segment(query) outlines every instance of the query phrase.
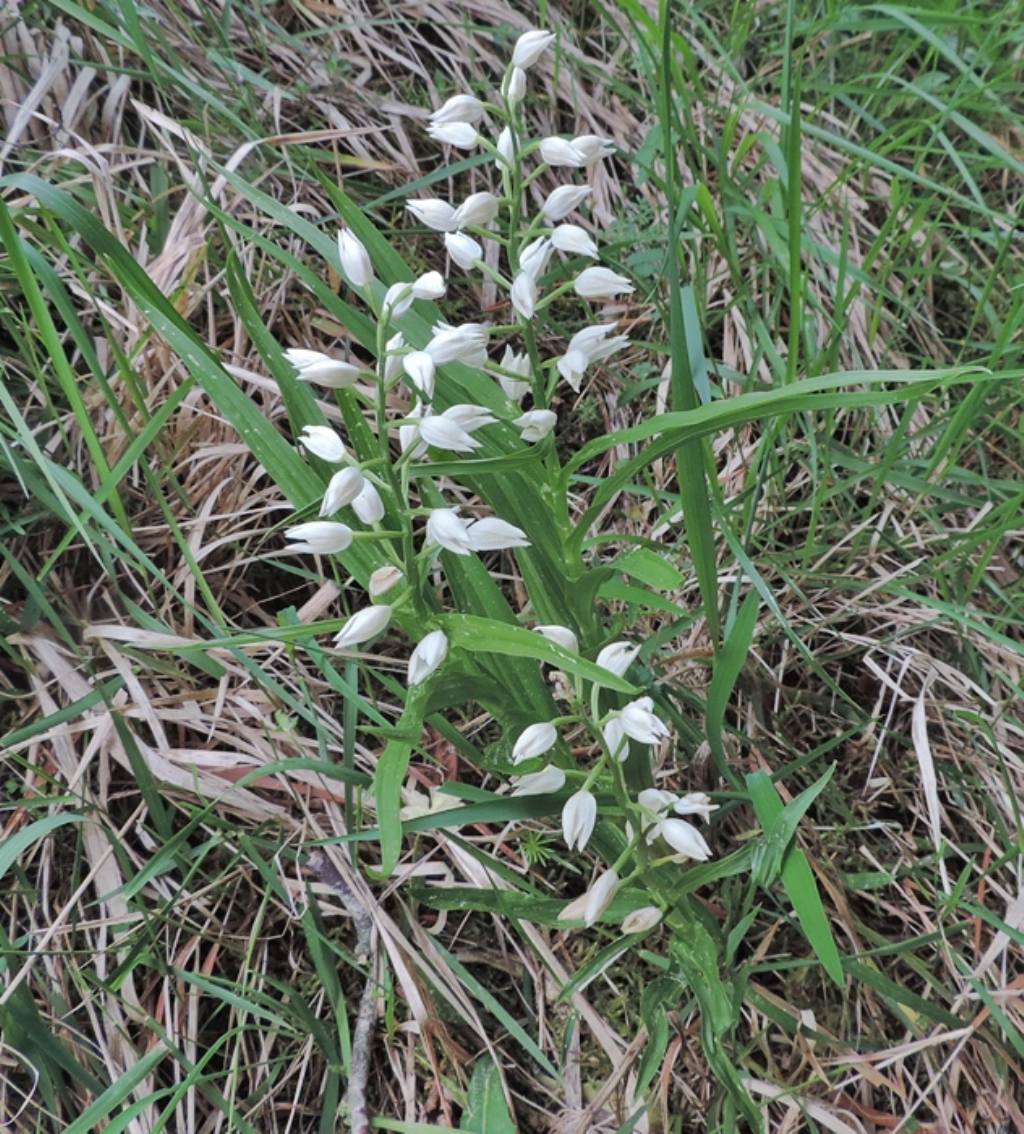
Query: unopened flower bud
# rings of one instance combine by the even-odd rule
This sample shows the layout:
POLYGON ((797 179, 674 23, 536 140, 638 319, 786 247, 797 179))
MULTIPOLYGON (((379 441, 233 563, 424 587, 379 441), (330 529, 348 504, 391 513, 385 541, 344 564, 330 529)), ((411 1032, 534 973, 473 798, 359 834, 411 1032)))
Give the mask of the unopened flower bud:
POLYGON ((509 167, 513 167, 515 160, 515 148, 513 136, 509 127, 504 127, 500 133, 496 141, 495 146, 499 159, 499 168, 502 163, 509 167))
POLYGON ((400 583, 404 578, 403 572, 396 566, 388 564, 378 568, 372 573, 368 581, 367 591, 371 598, 379 597, 400 583))
POLYGON ((406 209, 412 213, 422 224, 436 231, 444 232, 453 231, 456 226, 455 219, 456 208, 444 200, 432 199, 413 199, 406 202, 406 209))
POLYGON ((373 269, 367 250, 358 238, 348 228, 342 228, 338 234, 338 250, 343 272, 353 286, 360 287, 368 285, 373 279, 373 269))
POLYGON ((385 512, 384 504, 376 487, 368 480, 364 480, 363 488, 351 503, 352 509, 361 522, 368 525, 379 523, 384 518, 385 512))
POLYGON ((346 453, 345 445, 339 435, 332 429, 326 426, 308 425, 303 428, 298 441, 311 454, 326 462, 337 463, 345 459, 346 453))
POLYGON ((565 786, 565 773, 558 767, 550 765, 540 771, 512 778, 513 788, 511 794, 515 796, 522 796, 557 793, 565 786))
POLYGON ((409 659, 407 680, 410 686, 422 683, 443 664, 448 650, 448 641, 446 635, 440 630, 434 630, 426 635, 415 648, 409 659))
POLYGON ((572 654, 578 654, 579 650, 577 635, 568 627, 553 625, 539 625, 533 628, 535 632, 572 654))
POLYGON ((562 827, 564 840, 569 850, 577 849, 583 851, 595 826, 597 814, 597 801, 593 794, 586 790, 580 790, 570 797, 562 811, 562 827))
POLYGON ((454 123, 465 123, 474 124, 480 121, 484 113, 484 106, 474 95, 460 94, 451 97, 440 107, 434 110, 429 116, 432 124, 439 125, 454 123))
POLYGON ((589 186, 564 185, 557 188, 550 193, 542 206, 541 212, 550 222, 557 222, 562 220, 582 204, 592 192, 589 186))
POLYGON ((321 352, 296 348, 288 348, 284 353, 290 364, 296 369, 299 380, 314 383, 328 388, 337 389, 351 387, 357 380, 362 371, 361 367, 345 362, 333 359, 321 352))
POLYGON ((353 531, 348 525, 326 521, 310 521, 286 529, 284 537, 294 542, 286 549, 290 552, 320 554, 330 554, 344 551, 351 545, 353 538, 353 531))
POLYGON ((611 298, 619 295, 632 293, 635 289, 628 279, 620 274, 600 266, 593 266, 583 270, 574 282, 574 291, 583 298, 611 298))
POLYGON ((364 478, 362 472, 353 465, 340 470, 333 475, 325 493, 320 511, 320 516, 328 516, 351 503, 357 497, 364 487, 364 478))
POLYGON ((548 752, 557 742, 558 734, 554 725, 549 722, 539 722, 524 729, 513 746, 512 755, 512 760, 515 765, 548 752))
POLYGON ((383 604, 364 608, 350 617, 335 638, 335 645, 342 650, 369 640, 381 633, 389 624, 392 614, 391 606, 383 604))
POLYGON ((513 50, 512 59, 513 66, 526 69, 532 66, 540 57, 555 38, 554 34, 543 30, 532 29, 519 36, 513 50))
POLYGON ((563 224, 554 228, 550 238, 553 246, 560 251, 570 254, 574 254, 594 258, 598 256, 598 249, 596 244, 589 234, 582 227, 571 224, 563 224))
POLYGON ((511 288, 510 297, 513 307, 522 318, 528 320, 532 318, 535 311, 537 299, 537 285, 532 276, 526 272, 521 272, 516 275, 511 288))
POLYGON ((631 912, 623 921, 621 927, 622 932, 627 935, 647 932, 661 921, 663 915, 661 910, 655 906, 648 906, 631 912))
POLYGON ((465 122, 454 122, 452 123, 435 125, 428 127, 427 132, 433 140, 461 149, 471 149, 477 145, 479 136, 474 126, 465 122))
POLYGON ((522 67, 515 66, 508 73, 503 83, 502 92, 503 97, 509 106, 514 107, 522 101, 526 94, 527 78, 525 71, 522 67))
POLYGON ((445 246, 450 257, 459 267, 468 270, 473 268, 477 262, 483 258, 483 251, 481 245, 475 239, 464 233, 459 232, 455 233, 446 233, 444 238, 445 246))
POLYGON ((539 442, 549 435, 557 423, 557 415, 550 410, 538 409, 527 411, 512 423, 519 429, 522 440, 529 443, 539 442))

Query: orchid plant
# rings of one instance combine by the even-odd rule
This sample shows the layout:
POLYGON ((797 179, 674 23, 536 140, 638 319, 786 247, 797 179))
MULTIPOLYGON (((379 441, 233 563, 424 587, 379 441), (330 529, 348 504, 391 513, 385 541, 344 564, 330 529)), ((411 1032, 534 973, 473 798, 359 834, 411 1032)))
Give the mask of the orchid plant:
MULTIPOLYGON (((707 861, 713 852, 697 821, 707 821, 716 805, 702 792, 656 788, 654 771, 673 750, 672 706, 643 670, 640 645, 623 639, 599 599, 600 586, 616 573, 593 549, 608 543, 591 535, 601 509, 580 507, 573 477, 591 451, 561 457, 556 442, 559 408, 600 364, 630 347, 617 311, 599 307, 634 293, 628 277, 599 263, 598 235, 581 217, 593 189, 580 179, 617 149, 599 135, 530 139, 524 115, 530 70, 553 43, 554 35, 535 29, 519 37, 494 101, 457 93, 431 114, 428 134, 443 145, 483 156, 481 168, 493 170, 493 190, 475 190, 459 203, 431 197, 407 201, 408 213, 436 234, 449 276, 436 269, 395 281, 395 257, 373 254, 381 239, 353 209, 338 237, 338 261, 345 281, 371 314, 372 373, 359 360, 340 361, 306 344, 285 352, 299 380, 336 391, 347 439, 325 424, 306 426, 298 443, 327 468, 319 519, 299 518, 285 533, 296 553, 335 557, 364 586, 369 601, 346 621, 334 641, 339 651, 365 645, 396 624, 409 638, 405 713, 380 758, 374 788, 384 874, 394 869, 400 851, 406 770, 427 715, 473 701, 487 708, 504 734, 484 764, 503 781, 503 794, 549 800, 569 852, 596 850, 601 861, 584 893, 563 905, 557 919, 566 927, 613 919, 636 940, 665 919, 689 921, 676 893, 680 864, 707 861), (446 324, 434 308, 454 282, 461 295, 487 279, 502 297, 493 320, 446 324), (552 169, 576 175, 542 195, 540 185, 552 169), (569 335, 558 330, 586 305, 590 316, 569 335), (513 556, 521 585, 511 585, 501 568, 513 556)), ((458 809, 447 809, 443 825, 458 825, 458 809)))

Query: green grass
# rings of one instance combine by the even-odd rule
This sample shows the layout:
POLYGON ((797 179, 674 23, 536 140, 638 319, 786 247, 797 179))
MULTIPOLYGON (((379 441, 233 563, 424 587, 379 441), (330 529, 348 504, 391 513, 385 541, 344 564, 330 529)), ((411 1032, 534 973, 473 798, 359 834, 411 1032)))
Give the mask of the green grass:
MULTIPOLYGON (((67 63, 37 95, 40 117, 25 125, 0 179, 0 466, 0 710, 3 924, 0 930, 0 1114, 14 1131, 338 1130, 360 998, 368 977, 380 988, 370 1078, 370 1108, 380 1129, 540 1130, 565 1111, 585 1130, 741 1130, 752 1098, 773 1130, 793 1106, 804 1129, 998 1130, 1019 1117, 1022 797, 1022 309, 1021 5, 693 4, 662 25, 638 2, 543 9, 564 35, 552 83, 534 107, 552 133, 586 125, 623 143, 607 184, 609 261, 637 280, 631 349, 561 408, 560 448, 580 518, 602 518, 597 540, 581 525, 572 543, 616 568, 565 600, 536 560, 537 593, 644 641, 638 676, 681 738, 664 782, 718 793, 713 859, 672 879, 678 915, 626 950, 611 919, 589 931, 558 926, 558 910, 587 886, 593 857, 567 856, 557 833, 558 800, 497 797, 515 721, 441 711, 461 694, 486 707, 506 685, 528 706, 549 696, 513 627, 495 631, 476 686, 406 703, 399 644, 347 663, 322 648, 362 595, 343 570, 325 583, 301 561, 274 557, 289 510, 314 504, 323 480, 290 441, 323 408, 289 373, 278 346, 349 338, 372 351, 374 329, 323 269, 341 216, 376 241, 380 264, 434 265, 434 240, 409 236, 401 198, 448 187, 474 160, 443 168, 396 105, 427 107, 469 80, 483 93, 494 76, 480 46, 505 54, 522 20, 511 10, 502 26, 461 5, 439 31, 408 12, 347 23, 318 9, 50 2, 5 17, 6 69, 25 105, 60 24, 72 31, 67 63), (381 955, 367 963, 338 893, 304 867, 317 845, 353 854, 352 887, 377 910, 381 955), (422 789, 448 781, 463 805, 458 831, 438 811, 396 823, 408 770, 422 789)), ((519 579, 497 588, 483 569, 460 581, 465 611, 502 621, 519 579)), ((514 510, 514 468, 476 481, 514 510)), ((363 583, 376 562, 363 546, 346 567, 363 583)), ((619 894, 613 915, 647 904, 642 886, 619 894)), ((594 837, 597 855, 615 854, 611 827, 594 837)), ((471 649, 480 625, 451 622, 471 649)))

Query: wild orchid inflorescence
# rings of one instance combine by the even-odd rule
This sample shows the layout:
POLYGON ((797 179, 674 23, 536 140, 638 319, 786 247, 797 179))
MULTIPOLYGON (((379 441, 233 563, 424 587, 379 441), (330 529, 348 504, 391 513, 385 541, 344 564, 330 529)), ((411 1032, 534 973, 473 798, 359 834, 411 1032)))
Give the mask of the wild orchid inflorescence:
MULTIPOLYGON (((436 323, 422 347, 407 341, 401 323, 416 301, 443 300, 449 283, 437 269, 389 286, 379 282, 368 249, 349 227, 338 235, 338 254, 345 279, 371 310, 376 324, 376 371, 305 348, 286 352, 300 380, 357 396, 378 443, 373 458, 359 460, 333 428, 307 425, 298 442, 312 456, 336 468, 326 487, 318 519, 295 524, 285 532, 293 551, 323 555, 345 553, 356 540, 375 540, 391 561, 373 571, 367 587, 371 603, 350 617, 335 639, 340 650, 362 645, 384 632, 398 611, 411 615, 404 623, 429 627, 407 659, 409 688, 428 684, 449 661, 449 639, 423 595, 444 576, 444 554, 461 557, 531 548, 528 532, 498 515, 481 515, 458 486, 458 461, 465 458, 467 475, 488 431, 502 431, 506 449, 537 447, 538 464, 554 468, 555 397, 560 382, 579 392, 587 370, 629 345, 614 320, 592 322, 575 332, 554 357, 542 358, 538 331, 546 312, 564 296, 606 301, 634 291, 628 278, 597 263, 599 249, 591 231, 571 220, 593 192, 588 184, 562 183, 531 208, 530 189, 549 168, 586 171, 615 151, 615 143, 594 135, 528 140, 521 120, 530 69, 554 41, 550 33, 534 29, 519 37, 495 102, 457 93, 431 114, 428 132, 436 141, 459 150, 484 152, 494 161, 501 192, 475 191, 459 204, 435 198, 409 200, 407 210, 422 225, 441 234, 450 268, 490 280, 507 299, 508 322, 436 323), (456 364, 490 374, 503 394, 504 411, 459 401, 444 408, 445 368, 456 364), (445 462, 445 476, 426 477, 422 470, 439 457, 445 462), (337 517, 350 512, 362 526, 358 530, 337 517), (501 124, 495 136, 484 131, 485 119, 501 124)), ((600 815, 619 820, 622 850, 562 917, 592 924, 607 910, 631 864, 635 873, 657 861, 707 860, 711 852, 701 832, 683 816, 707 818, 714 806, 703 793, 678 795, 651 787, 629 793, 621 766, 631 753, 665 745, 671 734, 648 695, 602 711, 600 679, 562 679, 565 714, 520 728, 511 749, 510 794, 517 796, 560 793, 574 780, 560 817, 564 841, 571 851, 586 849, 600 815), (569 735, 594 756, 582 773, 550 758, 569 735)), ((634 663, 639 647, 615 640, 595 653, 596 671, 622 678, 634 663)), ((577 630, 545 621, 531 629, 566 655, 580 655, 577 630)), ((629 934, 648 930, 662 918, 661 906, 648 906, 631 911, 621 926, 629 934)), ((537 487, 536 509, 551 508, 547 494, 537 487)))

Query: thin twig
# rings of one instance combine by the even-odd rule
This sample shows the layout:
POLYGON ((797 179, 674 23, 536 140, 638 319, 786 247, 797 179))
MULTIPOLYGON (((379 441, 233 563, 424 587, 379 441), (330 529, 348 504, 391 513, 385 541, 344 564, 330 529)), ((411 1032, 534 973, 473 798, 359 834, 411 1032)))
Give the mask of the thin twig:
POLYGON ((367 961, 368 969, 367 978, 361 997, 351 1045, 350 1073, 346 1094, 346 1102, 350 1127, 354 1134, 369 1134, 370 1124, 366 1095, 371 1059, 371 1044, 375 1012, 376 935, 372 916, 342 876, 332 861, 321 851, 315 851, 308 859, 308 867, 322 883, 330 887, 342 900, 355 925, 357 958, 367 961))

